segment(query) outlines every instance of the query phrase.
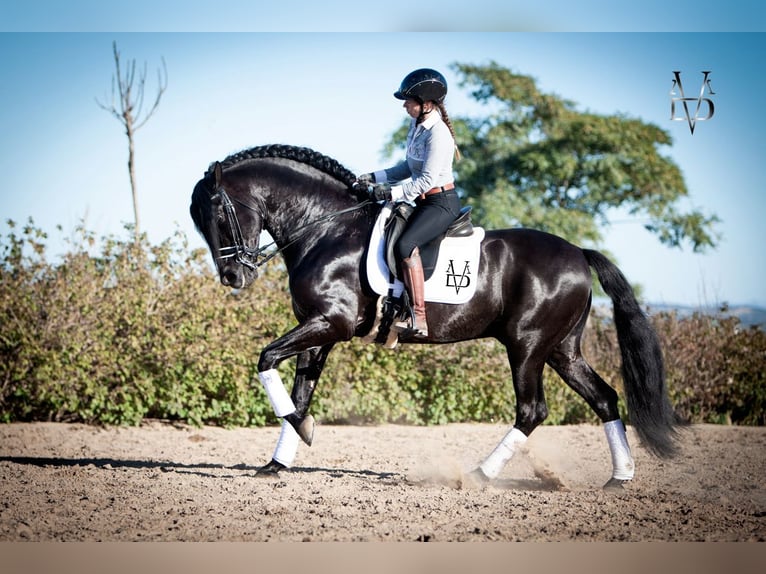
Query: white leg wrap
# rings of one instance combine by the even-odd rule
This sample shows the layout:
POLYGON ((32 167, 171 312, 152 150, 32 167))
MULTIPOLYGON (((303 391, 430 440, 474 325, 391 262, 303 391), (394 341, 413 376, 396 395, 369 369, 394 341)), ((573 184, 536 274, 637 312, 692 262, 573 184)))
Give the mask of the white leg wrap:
POLYGON ((269 400, 277 417, 283 417, 295 412, 296 408, 292 400, 288 394, 276 369, 271 369, 258 374, 260 381, 264 387, 269 400))
POLYGON ((481 469, 486 476, 491 479, 496 478, 515 453, 518 447, 526 442, 527 436, 521 431, 514 426, 501 441, 493 451, 480 466, 481 469))
POLYGON ((296 456, 300 439, 299 436, 291 424, 287 421, 283 421, 279 438, 272 458, 287 467, 291 466, 296 456))
POLYGON ((603 424, 605 431, 611 454, 613 469, 613 478, 620 480, 631 480, 634 475, 635 466, 628 443, 624 425, 620 419, 603 424))

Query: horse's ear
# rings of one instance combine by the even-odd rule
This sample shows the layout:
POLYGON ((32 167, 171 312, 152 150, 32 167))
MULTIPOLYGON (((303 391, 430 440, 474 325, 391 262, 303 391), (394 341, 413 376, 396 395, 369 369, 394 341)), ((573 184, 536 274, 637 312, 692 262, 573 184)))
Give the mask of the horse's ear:
POLYGON ((220 162, 216 161, 213 167, 213 171, 215 183, 215 189, 217 190, 220 188, 222 180, 222 168, 220 162))
POLYGON ((210 184, 210 179, 213 178, 212 187, 213 191, 218 191, 222 181, 222 167, 219 161, 215 161, 210 164, 204 175, 204 179, 210 184))

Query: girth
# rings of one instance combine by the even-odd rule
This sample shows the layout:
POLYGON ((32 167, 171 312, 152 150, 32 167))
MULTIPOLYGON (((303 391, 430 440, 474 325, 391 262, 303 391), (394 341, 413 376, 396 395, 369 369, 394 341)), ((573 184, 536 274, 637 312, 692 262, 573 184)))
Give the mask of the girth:
MULTIPOLYGON (((472 206, 464 206, 458 216, 444 233, 420 248, 420 254, 424 269, 425 281, 430 278, 435 268, 438 257, 440 244, 445 237, 466 237, 473 234, 473 226, 470 217, 472 206)), ((412 205, 403 202, 395 204, 385 227, 385 257, 387 265, 396 278, 400 278, 401 274, 394 252, 394 246, 406 227, 409 218, 415 209, 412 205)))

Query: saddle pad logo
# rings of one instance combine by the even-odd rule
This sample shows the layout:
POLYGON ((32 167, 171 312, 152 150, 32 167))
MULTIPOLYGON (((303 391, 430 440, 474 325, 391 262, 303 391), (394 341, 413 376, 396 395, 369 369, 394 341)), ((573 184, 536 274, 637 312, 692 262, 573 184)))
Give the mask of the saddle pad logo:
POLYGON ((461 289, 468 288, 471 284, 470 262, 465 260, 463 270, 459 274, 455 272, 455 263, 451 258, 447 267, 446 278, 446 287, 454 287, 456 295, 459 294, 461 289))

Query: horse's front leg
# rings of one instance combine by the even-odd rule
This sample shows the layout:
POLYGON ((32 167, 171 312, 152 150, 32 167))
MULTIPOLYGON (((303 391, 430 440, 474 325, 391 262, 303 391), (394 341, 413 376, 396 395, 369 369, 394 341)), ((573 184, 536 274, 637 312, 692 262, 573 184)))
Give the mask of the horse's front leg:
POLYGON ((337 338, 328 324, 321 321, 312 321, 302 324, 264 349, 259 360, 259 377, 276 415, 283 419, 281 433, 271 462, 260 469, 259 473, 273 474, 291 465, 296 455, 300 438, 310 446, 313 439, 314 427, 314 419, 308 414, 311 398, 328 356, 337 338), (291 395, 288 394, 275 367, 283 360, 297 354, 298 356, 295 379, 291 395))
POLYGON ((329 344, 323 347, 309 350, 298 355, 295 380, 291 394, 291 399, 295 408, 293 412, 285 416, 282 425, 282 429, 271 461, 259 470, 258 474, 274 474, 291 465, 297 453, 300 437, 308 446, 312 444, 315 424, 314 419, 308 412, 312 396, 328 355, 334 344, 329 344))
POLYGON ((294 383, 291 394, 291 398, 295 406, 295 411, 284 418, 297 430, 299 436, 308 446, 312 445, 314 429, 314 419, 308 412, 313 394, 329 353, 335 344, 331 343, 320 348, 311 349, 298 355, 294 383))

